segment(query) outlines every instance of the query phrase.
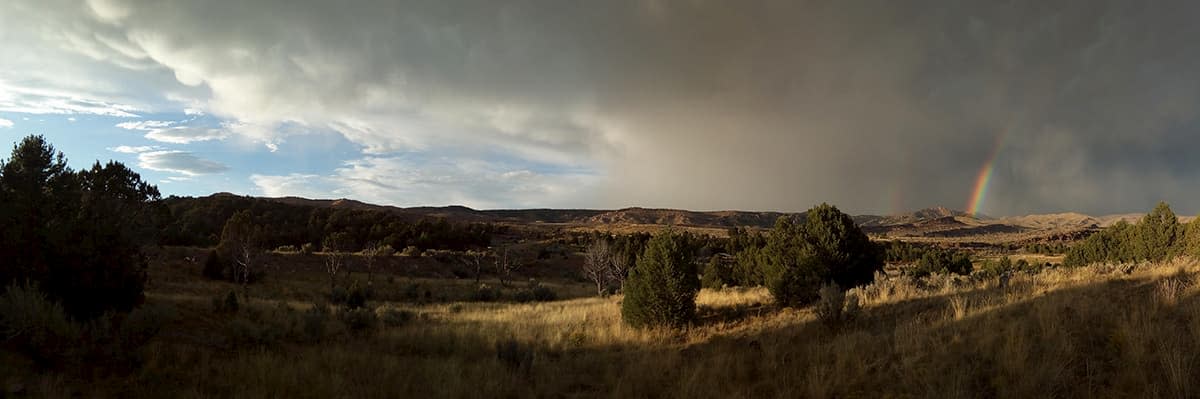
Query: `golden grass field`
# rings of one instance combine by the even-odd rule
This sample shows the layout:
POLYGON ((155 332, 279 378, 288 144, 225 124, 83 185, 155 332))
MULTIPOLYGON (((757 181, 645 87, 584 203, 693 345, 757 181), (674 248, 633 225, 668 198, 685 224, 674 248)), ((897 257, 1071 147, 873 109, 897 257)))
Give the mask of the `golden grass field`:
MULTIPOLYGON (((698 299, 700 322, 684 330, 634 330, 620 322, 620 297, 587 297, 584 283, 549 281, 566 299, 534 304, 451 302, 437 303, 373 302, 378 314, 405 311, 410 320, 355 333, 333 321, 315 340, 294 339, 296 329, 316 297, 327 287, 319 274, 295 273, 269 277, 265 283, 252 286, 238 314, 215 313, 210 299, 235 288, 231 283, 203 281, 189 265, 157 265, 153 270, 147 303, 174 307, 178 317, 144 349, 142 366, 129 374, 84 377, 34 372, 20 366, 0 372, 0 381, 29 381, 23 390, 32 396, 321 398, 402 397, 708 397, 758 398, 897 397, 945 398, 1016 397, 1192 397, 1200 394, 1200 303, 1196 281, 1200 261, 1181 259, 1163 264, 1099 265, 1076 269, 1049 269, 1035 275, 1016 275, 1003 287, 999 280, 939 277, 918 281, 903 277, 886 277, 850 292, 861 299, 862 309, 852 321, 833 327, 818 322, 810 309, 775 309, 765 288, 702 290, 698 299), (247 334, 267 338, 268 342, 242 342, 247 334), (500 356, 506 344, 517 358, 500 356)), ((466 282, 430 280, 429 287, 456 287, 466 282)))

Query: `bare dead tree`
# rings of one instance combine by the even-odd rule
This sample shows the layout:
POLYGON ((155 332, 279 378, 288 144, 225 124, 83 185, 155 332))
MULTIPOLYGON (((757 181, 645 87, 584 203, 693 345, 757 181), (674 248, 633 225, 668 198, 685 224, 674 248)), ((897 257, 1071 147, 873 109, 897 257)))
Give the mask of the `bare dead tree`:
POLYGON ((608 272, 608 277, 619 289, 623 291, 623 286, 628 274, 631 264, 629 258, 623 253, 619 253, 614 250, 609 253, 610 258, 608 272))
POLYGON ((371 242, 363 249, 362 253, 364 257, 367 271, 367 286, 371 287, 373 283, 373 269, 378 258, 386 258, 391 256, 395 251, 391 246, 382 244, 378 242, 371 242))
POLYGON ((475 280, 476 284, 480 284, 485 259, 488 255, 486 251, 468 250, 464 255, 462 261, 469 267, 473 268, 475 272, 475 280))
POLYGON ((582 269, 584 277, 595 284, 598 295, 602 295, 605 287, 610 279, 612 258, 611 253, 606 240, 598 240, 588 245, 584 252, 584 262, 582 269))
POLYGON ((234 261, 236 268, 237 279, 242 286, 244 294, 246 292, 251 276, 252 270, 256 265, 257 256, 260 251, 251 240, 242 240, 236 244, 234 261))
POLYGON ((504 245, 496 255, 495 260, 495 265, 497 273, 503 286, 508 287, 511 280, 511 274, 523 266, 523 263, 515 253, 510 256, 509 247, 505 246, 504 245))
POLYGON ((241 284, 243 293, 247 292, 251 275, 261 250, 258 243, 262 230, 254 224, 251 214, 247 211, 241 211, 233 215, 228 219, 223 227, 219 251, 228 254, 233 261, 233 276, 234 281, 241 284))
POLYGON ((322 241, 323 251, 325 254, 325 261, 326 271, 330 281, 331 296, 335 294, 338 276, 344 269, 348 255, 346 251, 349 244, 349 237, 347 233, 341 232, 337 232, 329 235, 322 241))

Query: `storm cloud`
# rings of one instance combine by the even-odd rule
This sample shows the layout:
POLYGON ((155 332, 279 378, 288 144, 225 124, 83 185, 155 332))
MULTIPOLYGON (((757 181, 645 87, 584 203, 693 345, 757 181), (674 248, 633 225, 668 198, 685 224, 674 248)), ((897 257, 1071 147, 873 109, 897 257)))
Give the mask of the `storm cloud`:
MULTIPOLYGON (((256 1, 18 0, 0 4, 0 41, 13 54, 0 62, 0 108, 129 116, 170 108, 199 110, 228 122, 220 133, 288 152, 289 136, 336 133, 361 146, 361 157, 325 174, 254 175, 254 183, 271 195, 349 193, 365 200, 406 205, 459 203, 485 207, 575 206, 582 207, 655 206, 700 209, 802 210, 823 200, 857 213, 884 213, 937 205, 964 208, 982 166, 995 154, 994 174, 981 211, 996 215, 1074 210, 1095 213, 1138 211, 1166 199, 1183 212, 1200 211, 1198 108, 1200 96, 1199 4, 1193 2, 1063 1, 614 1, 256 1)), ((183 144, 217 133, 173 135, 165 129, 160 141, 183 144)))

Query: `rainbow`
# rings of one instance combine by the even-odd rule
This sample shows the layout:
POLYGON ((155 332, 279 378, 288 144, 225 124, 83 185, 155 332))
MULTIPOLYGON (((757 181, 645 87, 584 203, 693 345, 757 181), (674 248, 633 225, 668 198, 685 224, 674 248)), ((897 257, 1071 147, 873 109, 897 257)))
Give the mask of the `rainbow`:
POLYGON ((977 176, 971 196, 966 206, 967 212, 972 215, 978 215, 983 202, 986 197, 989 185, 993 174, 995 163, 1002 148, 1004 143, 1004 139, 1009 131, 1005 130, 998 135, 994 146, 986 161, 977 176))

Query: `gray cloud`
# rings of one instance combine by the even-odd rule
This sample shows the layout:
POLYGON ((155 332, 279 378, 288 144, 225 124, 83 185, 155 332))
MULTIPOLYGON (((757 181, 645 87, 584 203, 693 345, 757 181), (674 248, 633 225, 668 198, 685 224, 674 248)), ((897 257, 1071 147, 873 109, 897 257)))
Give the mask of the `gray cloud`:
POLYGON ((142 152, 138 154, 139 166, 146 169, 160 171, 177 173, 189 176, 218 173, 226 171, 228 167, 221 163, 197 157, 193 153, 182 151, 162 150, 156 151, 142 152))
MULTIPOLYGON (((441 174, 438 165, 408 164, 428 175, 459 176, 468 203, 529 206, 575 201, 581 206, 650 206, 798 210, 824 200, 858 212, 886 212, 940 204, 964 208, 978 172, 1003 136, 984 212, 998 214, 1051 211, 1118 212, 1147 209, 1158 199, 1170 200, 1183 211, 1200 211, 1196 148, 1200 86, 1200 48, 1190 43, 1200 30, 1192 20, 1200 6, 1192 2, 1056 1, 881 2, 877 1, 746 2, 650 1, 571 2, 549 1, 338 2, 266 0, 163 1, 107 0, 0 7, 0 17, 48 26, 37 40, 110 66, 97 80, 127 81, 131 73, 150 76, 156 94, 126 102, 151 107, 166 98, 235 122, 230 133, 271 145, 287 138, 281 124, 335 131, 363 146, 364 154, 350 169, 381 182, 407 177, 405 171, 380 160, 395 152, 455 153, 465 164, 497 150, 513 158, 600 173, 591 184, 533 196, 494 180, 494 168, 441 174)), ((392 203, 412 193, 370 184, 356 186, 355 194, 392 203)), ((46 82, 114 101, 124 95, 118 90, 44 78, 46 82)), ((260 186, 298 187, 262 178, 260 186)))

